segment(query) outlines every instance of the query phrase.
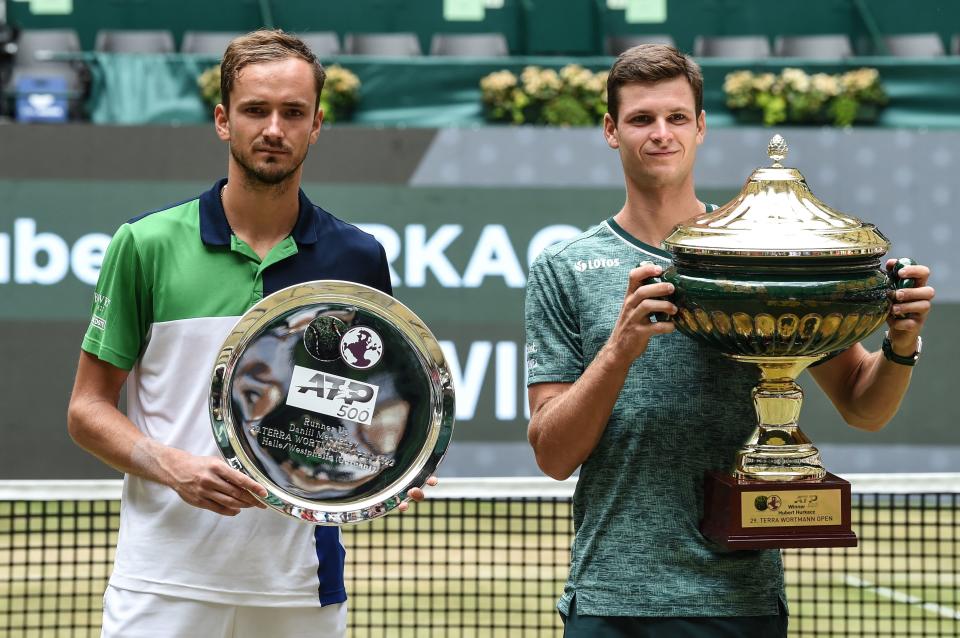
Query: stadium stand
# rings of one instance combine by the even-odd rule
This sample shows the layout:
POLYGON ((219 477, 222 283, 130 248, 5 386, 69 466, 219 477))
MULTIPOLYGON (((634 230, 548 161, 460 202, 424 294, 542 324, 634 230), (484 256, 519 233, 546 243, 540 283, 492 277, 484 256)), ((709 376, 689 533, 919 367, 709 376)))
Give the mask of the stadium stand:
POLYGON ((853 50, 849 37, 845 34, 820 34, 816 35, 788 36, 778 36, 774 43, 774 54, 779 57, 793 57, 818 60, 831 59, 841 59, 853 56, 853 50))
POLYGON ((641 44, 665 44, 671 46, 676 46, 676 42, 672 36, 668 34, 628 34, 624 35, 613 35, 607 36, 605 43, 605 54, 615 56, 632 47, 641 44))
MULTIPOLYGON (((53 59, 59 54, 76 54, 81 51, 80 42, 76 31, 69 29, 45 29, 41 30, 23 30, 19 35, 12 64, 12 72, 3 94, 10 98, 15 97, 17 84, 25 77, 53 78, 61 78, 65 81, 71 117, 76 118, 82 114, 82 103, 89 86, 89 71, 84 63, 78 60, 53 59)), ((13 109, 3 109, 9 113, 13 109)))
POLYGON ((239 32, 185 31, 180 49, 181 53, 196 54, 205 54, 218 56, 222 56, 226 48, 230 41, 242 33, 239 32))
POLYGON ((902 34, 886 36, 882 39, 889 55, 900 57, 940 57, 945 55, 946 51, 940 36, 935 33, 923 33, 921 34, 902 34))
POLYGON ((770 43, 767 37, 763 35, 736 35, 734 36, 697 36, 694 42, 694 55, 698 57, 721 57, 732 58, 761 59, 770 57, 771 51, 770 43))
MULTIPOLYGON (((728 3, 721 11, 715 0, 689 0, 677 11, 678 0, 669 0, 663 23, 629 20, 625 3, 605 0, 557 0, 552 3, 512 0, 489 1, 476 19, 451 18, 443 0, 330 0, 320 4, 305 0, 288 0, 282 3, 254 3, 244 0, 224 0, 225 11, 183 0, 141 0, 118 7, 114 0, 92 0, 74 4, 70 15, 50 17, 32 13, 24 2, 6 2, 11 22, 24 29, 73 27, 79 36, 80 50, 73 54, 94 71, 87 110, 95 123, 159 123, 172 112, 180 123, 205 121, 207 114, 195 94, 195 76, 218 58, 230 35, 270 24, 301 35, 325 63, 340 63, 359 75, 364 95, 353 116, 358 123, 379 124, 402 123, 427 126, 481 121, 478 82, 484 75, 502 68, 515 73, 530 65, 557 69, 574 61, 594 71, 610 65, 607 58, 639 42, 667 42, 700 57, 711 90, 704 96, 718 124, 725 111, 719 89, 723 76, 755 60, 775 71, 784 64, 823 74, 867 66, 878 68, 885 84, 899 98, 885 110, 880 126, 917 125, 928 114, 941 123, 959 117, 951 87, 960 72, 956 57, 960 50, 951 27, 960 17, 960 6, 945 9, 934 0, 916 0, 916 10, 904 13, 893 0, 867 3, 836 0, 828 11, 815 15, 803 0, 785 0, 758 12, 753 2, 728 3), (405 110, 390 98, 407 71, 402 65, 414 65, 424 86, 404 98, 405 110), (155 56, 115 56, 112 52, 149 51, 155 56), (502 66, 495 68, 480 58, 502 58, 502 66), (127 33, 132 43, 119 43, 120 33, 127 33), (113 44, 106 44, 102 32, 110 33, 113 44)), ((54 59, 65 66, 71 58, 62 52, 54 59)))
POLYGON ((99 52, 120 53, 160 54, 173 53, 175 49, 173 36, 168 30, 102 30, 97 33, 95 50, 99 52))
MULTIPOLYGON (((948 55, 948 47, 944 44, 944 40, 938 33, 929 32, 927 33, 892 34, 878 36, 873 38, 863 37, 858 40, 856 50, 857 54, 861 56, 887 56, 909 58, 938 58, 948 55)), ((945 40, 949 43, 949 37, 945 40)))
POLYGON ((321 60, 337 55, 341 53, 341 47, 338 35, 334 32, 306 32, 297 34, 311 49, 321 60))
POLYGON ((503 34, 497 33, 451 34, 434 34, 431 41, 430 54, 435 56, 480 57, 501 57, 509 55, 507 41, 503 34))
POLYGON ((348 33, 345 40, 345 50, 347 54, 389 57, 414 57, 421 56, 422 52, 417 35, 413 33, 348 33))

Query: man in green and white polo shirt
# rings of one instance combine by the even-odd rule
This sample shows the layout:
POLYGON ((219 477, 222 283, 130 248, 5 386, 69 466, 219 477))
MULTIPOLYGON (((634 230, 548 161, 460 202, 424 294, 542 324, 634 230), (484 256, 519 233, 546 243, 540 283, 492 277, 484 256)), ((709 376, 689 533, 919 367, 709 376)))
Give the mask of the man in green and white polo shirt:
MULTIPOLYGON (((749 391, 757 381, 756 367, 738 363, 675 332, 671 322, 650 322, 652 312, 676 313, 676 306, 659 298, 672 292, 670 283, 643 284, 667 266, 668 255, 657 247, 675 225, 707 210, 694 191, 693 170, 696 152, 707 130, 702 103, 702 76, 696 63, 669 46, 641 45, 622 54, 615 63, 608 78, 608 108, 603 131, 609 146, 619 152, 626 184, 626 202, 619 212, 580 236, 545 249, 532 266, 527 286, 526 319, 530 419, 528 435, 542 471, 561 481, 580 468, 573 509, 575 530, 569 577, 557 607, 564 618, 564 636, 681 638, 688 637, 785 638, 787 623, 780 555, 776 550, 727 552, 709 542, 697 530, 702 513, 702 481, 705 470, 728 470, 755 422, 749 391)), ((868 430, 879 429, 893 416, 908 385, 912 368, 903 362, 916 350, 933 294, 927 267, 913 266, 901 273, 917 280, 917 288, 900 290, 889 321, 892 358, 856 345, 810 371, 849 424, 868 430)))
POLYGON ((262 486, 227 465, 217 453, 207 411, 210 372, 218 349, 240 315, 268 294, 299 282, 320 279, 348 280, 391 292, 388 262, 377 240, 312 204, 299 188, 302 163, 319 134, 323 115, 318 103, 325 73, 314 55, 300 40, 276 31, 259 31, 232 41, 221 65, 223 103, 215 109, 216 134, 229 144, 228 176, 195 199, 135 218, 119 228, 106 254, 95 293, 92 321, 85 335, 68 417, 70 432, 78 444, 125 474, 116 560, 105 597, 103 636, 124 638, 345 636, 344 551, 337 528, 311 526, 266 510, 249 492, 266 495, 262 486), (116 408, 123 383, 127 384, 127 416, 116 408))

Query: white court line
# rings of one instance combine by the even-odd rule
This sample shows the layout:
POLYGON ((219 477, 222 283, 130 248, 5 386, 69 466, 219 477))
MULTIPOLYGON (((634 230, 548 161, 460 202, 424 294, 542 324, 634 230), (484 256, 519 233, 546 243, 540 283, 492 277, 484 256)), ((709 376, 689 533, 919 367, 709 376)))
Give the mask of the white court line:
POLYGON ((896 602, 919 606, 923 609, 944 617, 953 619, 960 620, 960 611, 953 608, 930 602, 924 602, 921 598, 904 593, 887 587, 877 586, 872 582, 850 575, 846 575, 844 580, 847 585, 865 589, 874 593, 879 596, 891 599, 896 602))

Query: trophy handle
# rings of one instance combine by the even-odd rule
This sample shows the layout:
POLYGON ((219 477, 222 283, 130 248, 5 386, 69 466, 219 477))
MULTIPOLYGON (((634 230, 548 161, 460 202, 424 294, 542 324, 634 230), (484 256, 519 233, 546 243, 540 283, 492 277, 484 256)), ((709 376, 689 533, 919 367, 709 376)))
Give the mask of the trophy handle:
MULTIPOLYGON (((656 312, 651 314, 651 322, 672 322, 672 317, 666 313, 660 312, 656 312)), ((646 285, 656 284, 665 282, 661 275, 645 279, 642 283, 646 285)), ((673 295, 666 295, 668 296, 657 297, 657 299, 669 301, 677 305, 673 295)), ((653 262, 647 261, 642 261, 638 266, 649 265, 654 265, 653 262)))
POLYGON ((916 284, 915 280, 911 278, 902 278, 899 274, 903 267, 917 264, 912 258, 901 258, 896 260, 892 268, 888 273, 890 280, 890 284, 893 289, 913 288, 916 284))
MULTIPOLYGON (((906 266, 915 265, 916 263, 912 258, 899 258, 888 271, 889 283, 891 290, 896 290, 906 288, 914 288, 917 282, 911 278, 902 278, 899 273, 906 266)), ((906 315, 896 315, 896 319, 901 319, 906 318, 906 315)))

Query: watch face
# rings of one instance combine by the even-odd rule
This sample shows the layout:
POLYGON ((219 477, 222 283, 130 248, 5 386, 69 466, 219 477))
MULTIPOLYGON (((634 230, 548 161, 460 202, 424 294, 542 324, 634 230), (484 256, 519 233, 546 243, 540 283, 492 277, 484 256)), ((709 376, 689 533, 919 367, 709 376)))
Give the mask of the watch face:
POLYGON ((450 374, 437 341, 414 313, 391 297, 371 288, 346 282, 318 281, 290 287, 264 299, 245 314, 225 342, 215 366, 211 392, 211 418, 218 445, 227 462, 259 481, 270 493, 264 502, 279 511, 317 524, 343 524, 382 516, 401 504, 410 488, 422 486, 441 461, 453 431, 454 397, 450 374))

